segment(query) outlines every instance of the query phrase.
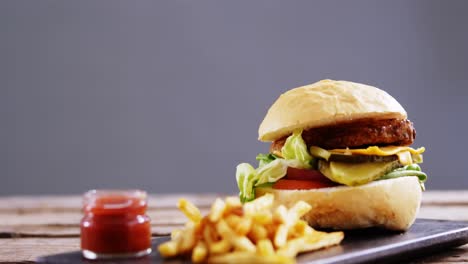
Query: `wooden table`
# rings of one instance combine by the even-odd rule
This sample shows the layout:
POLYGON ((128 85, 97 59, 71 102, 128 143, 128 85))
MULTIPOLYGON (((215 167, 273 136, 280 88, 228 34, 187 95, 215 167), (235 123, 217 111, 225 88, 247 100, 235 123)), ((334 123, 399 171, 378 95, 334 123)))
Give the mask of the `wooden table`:
MULTIPOLYGON (((0 197, 0 263, 11 262, 33 262, 37 256, 59 253, 69 251, 79 250, 79 223, 81 216, 81 196, 13 196, 11 197, 0 197)), ((224 195, 214 194, 173 194, 171 195, 154 195, 149 197, 149 215, 152 219, 152 228, 153 236, 167 235, 174 228, 181 227, 185 222, 185 218, 176 208, 177 199, 184 196, 201 208, 202 212, 206 212, 214 199, 224 195)), ((468 221, 468 191, 426 191, 423 196, 422 206, 419 214, 420 218, 443 219, 468 221)), ((468 244, 464 246, 415 260, 415 263, 441 263, 468 262, 468 244)))

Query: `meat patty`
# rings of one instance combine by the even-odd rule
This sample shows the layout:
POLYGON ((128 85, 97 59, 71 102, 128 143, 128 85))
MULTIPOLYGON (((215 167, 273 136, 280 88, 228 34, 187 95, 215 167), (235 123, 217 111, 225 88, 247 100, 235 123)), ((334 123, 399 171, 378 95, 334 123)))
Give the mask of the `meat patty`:
MULTIPOLYGON (((411 145, 415 138, 416 132, 411 121, 407 120, 396 119, 376 120, 365 119, 348 123, 343 123, 338 125, 319 127, 303 131, 302 136, 308 146, 318 146, 325 149, 360 148, 370 146, 383 146, 387 145, 404 146, 411 145)), ((270 153, 281 152, 281 149, 284 144, 287 137, 285 137, 272 143, 270 149, 270 153)))

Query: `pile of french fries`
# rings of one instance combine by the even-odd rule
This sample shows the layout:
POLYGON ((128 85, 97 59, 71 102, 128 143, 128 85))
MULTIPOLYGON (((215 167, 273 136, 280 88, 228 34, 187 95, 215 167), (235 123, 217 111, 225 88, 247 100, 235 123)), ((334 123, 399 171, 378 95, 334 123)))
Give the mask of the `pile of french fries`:
POLYGON ((242 205, 238 197, 228 197, 224 200, 218 199, 214 202, 208 215, 203 217, 196 206, 184 199, 179 199, 178 208, 190 219, 182 230, 174 230, 171 234, 171 240, 160 245, 158 249, 161 255, 166 258, 181 256, 191 257, 192 262, 197 263, 203 262, 216 263, 294 263, 297 254, 339 244, 344 237, 343 232, 333 232, 329 233, 317 231, 308 225, 306 221, 299 219, 311 209, 310 205, 302 201, 297 202, 294 206, 289 209, 281 205, 272 209, 274 197, 272 194, 268 194, 242 205))

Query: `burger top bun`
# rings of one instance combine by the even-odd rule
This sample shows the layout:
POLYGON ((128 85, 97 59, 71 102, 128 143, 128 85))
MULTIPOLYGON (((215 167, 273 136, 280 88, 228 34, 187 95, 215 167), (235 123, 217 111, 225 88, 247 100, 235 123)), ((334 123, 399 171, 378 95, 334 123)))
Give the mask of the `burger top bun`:
POLYGON ((270 108, 259 128, 259 140, 264 141, 274 141, 290 134, 297 129, 303 129, 305 130, 316 127, 332 125, 344 122, 361 119, 407 119, 407 114, 403 107, 391 96, 384 91, 372 86, 346 81, 323 80, 316 83, 296 88, 288 91, 280 96, 270 108))
POLYGON ((402 177, 398 178, 378 181, 355 187, 341 186, 326 188, 306 190, 279 190, 267 187, 256 188, 256 197, 272 192, 275 196, 275 206, 282 204, 289 208, 294 205, 297 201, 304 201, 308 203, 312 206, 312 210, 302 217, 313 227, 318 228, 353 229, 371 227, 379 227, 387 229, 400 231, 407 230, 415 220, 420 206, 422 191, 417 177, 402 177))

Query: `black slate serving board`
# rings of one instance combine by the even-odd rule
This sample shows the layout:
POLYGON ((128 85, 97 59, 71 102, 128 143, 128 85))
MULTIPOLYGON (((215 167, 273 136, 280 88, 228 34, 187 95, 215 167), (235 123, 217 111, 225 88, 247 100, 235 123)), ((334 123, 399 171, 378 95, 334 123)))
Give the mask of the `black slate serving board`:
MULTIPOLYGON (((459 246, 468 243, 468 222, 460 222, 440 220, 417 219, 411 228, 406 232, 402 233, 398 233, 372 228, 345 232, 345 238, 341 245, 332 247, 327 249, 300 255, 297 259, 297 263, 368 263, 372 262, 383 263, 404 261, 419 256, 432 254, 437 251, 445 248, 459 246)), ((153 240, 153 253, 144 258, 106 261, 91 261, 83 259, 79 251, 48 256, 41 257, 36 260, 40 263, 109 263, 123 264, 158 263, 171 264, 188 263, 187 260, 173 259, 175 260, 163 260, 157 251, 157 245, 169 239, 169 237, 161 237, 153 240)))

